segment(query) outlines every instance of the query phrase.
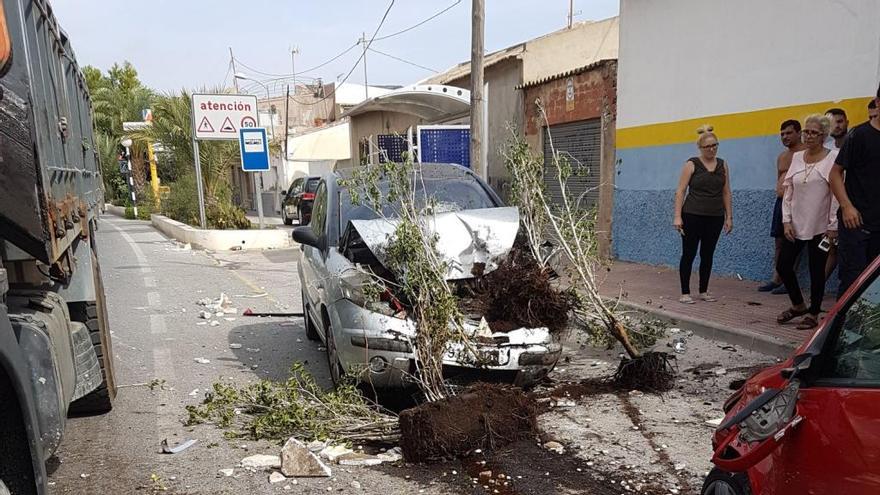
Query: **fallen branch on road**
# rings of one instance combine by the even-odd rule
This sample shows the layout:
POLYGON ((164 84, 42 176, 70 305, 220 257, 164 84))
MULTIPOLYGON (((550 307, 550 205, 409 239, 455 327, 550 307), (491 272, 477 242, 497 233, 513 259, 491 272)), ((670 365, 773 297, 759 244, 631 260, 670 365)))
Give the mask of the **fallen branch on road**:
POLYGON ((216 382, 200 406, 186 406, 189 414, 187 425, 211 423, 223 428, 229 428, 225 436, 233 438, 245 437, 283 441, 293 437, 303 440, 333 440, 343 442, 375 441, 380 442, 396 441, 399 435, 398 419, 394 414, 367 400, 351 385, 340 385, 334 390, 325 392, 301 364, 297 363, 292 368, 290 378, 284 382, 274 382, 266 380, 240 388, 216 382))

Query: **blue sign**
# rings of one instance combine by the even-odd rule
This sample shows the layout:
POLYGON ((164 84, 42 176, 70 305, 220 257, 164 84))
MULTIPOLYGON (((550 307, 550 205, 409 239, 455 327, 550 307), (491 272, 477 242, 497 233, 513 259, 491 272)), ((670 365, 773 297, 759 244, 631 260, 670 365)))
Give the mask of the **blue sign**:
POLYGON ((262 128, 248 127, 250 128, 241 128, 239 132, 240 136, 240 146, 242 167, 242 171, 249 172, 266 171, 270 170, 268 145, 266 134, 266 130, 262 128))

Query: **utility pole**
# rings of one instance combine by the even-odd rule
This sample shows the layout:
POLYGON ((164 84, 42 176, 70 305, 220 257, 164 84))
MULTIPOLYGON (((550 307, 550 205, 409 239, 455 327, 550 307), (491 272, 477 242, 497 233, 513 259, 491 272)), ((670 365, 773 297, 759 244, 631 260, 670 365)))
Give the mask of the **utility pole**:
MULTIPOLYGON (((232 71, 233 75, 237 73, 233 52, 231 47, 229 47, 230 58, 232 71)), ((233 78, 234 86, 237 93, 241 92, 239 90, 238 79, 234 77, 233 78)))
MULTIPOLYGON (((283 148, 284 152, 284 156, 282 158, 282 164, 286 163, 289 157, 288 152, 289 126, 289 113, 290 91, 290 85, 287 85, 285 104, 285 116, 284 125, 285 129, 284 134, 284 144, 283 148)), ((288 190, 287 189, 286 179, 286 166, 284 172, 285 184, 284 191, 288 190)), ((295 79, 294 82, 294 92, 296 87, 295 84, 295 79)), ((284 208, 283 204, 280 208, 284 208)))
POLYGON ((365 101, 369 99, 368 83, 367 62, 367 49, 368 47, 365 32, 362 32, 362 36, 361 41, 363 44, 363 55, 364 77, 365 97, 365 101))
POLYGON ((574 7, 574 0, 569 0, 569 4, 568 25, 568 29, 571 29, 573 25, 574 7))
POLYGON ((483 162, 483 146, 484 106, 483 94, 484 84, 484 32, 485 10, 484 0, 472 0, 472 42, 471 65, 470 138, 470 161, 471 169, 479 176, 488 181, 487 164, 483 162))
POLYGON ((295 55, 297 55, 300 53, 299 49, 295 44, 290 50, 291 54, 291 58, 292 76, 295 84, 296 71, 295 70, 295 55))

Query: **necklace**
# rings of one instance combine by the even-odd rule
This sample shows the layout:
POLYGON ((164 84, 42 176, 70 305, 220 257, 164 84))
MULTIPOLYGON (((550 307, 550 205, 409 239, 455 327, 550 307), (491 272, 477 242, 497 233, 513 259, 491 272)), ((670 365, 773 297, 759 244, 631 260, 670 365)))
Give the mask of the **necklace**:
POLYGON ((817 166, 824 160, 824 158, 820 159, 815 162, 811 164, 807 161, 806 153, 805 151, 804 156, 805 171, 804 173, 803 184, 806 184, 808 181, 808 179, 817 166))

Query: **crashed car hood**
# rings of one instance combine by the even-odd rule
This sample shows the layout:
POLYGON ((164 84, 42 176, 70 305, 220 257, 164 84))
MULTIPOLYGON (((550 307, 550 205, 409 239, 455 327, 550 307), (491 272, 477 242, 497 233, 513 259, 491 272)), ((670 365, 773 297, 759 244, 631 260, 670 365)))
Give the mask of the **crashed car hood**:
MULTIPOLYGON (((465 210, 454 212, 439 213, 425 218, 428 232, 437 236, 436 250, 447 264, 447 279, 452 280, 473 278, 480 269, 474 270, 475 265, 484 265, 482 272, 487 273, 497 268, 498 262, 506 256, 513 246, 519 227, 519 215, 517 207, 498 207, 483 209, 465 210)), ((374 220, 351 220, 352 224, 377 260, 387 267, 384 249, 400 221, 395 219, 376 219, 374 220)))

